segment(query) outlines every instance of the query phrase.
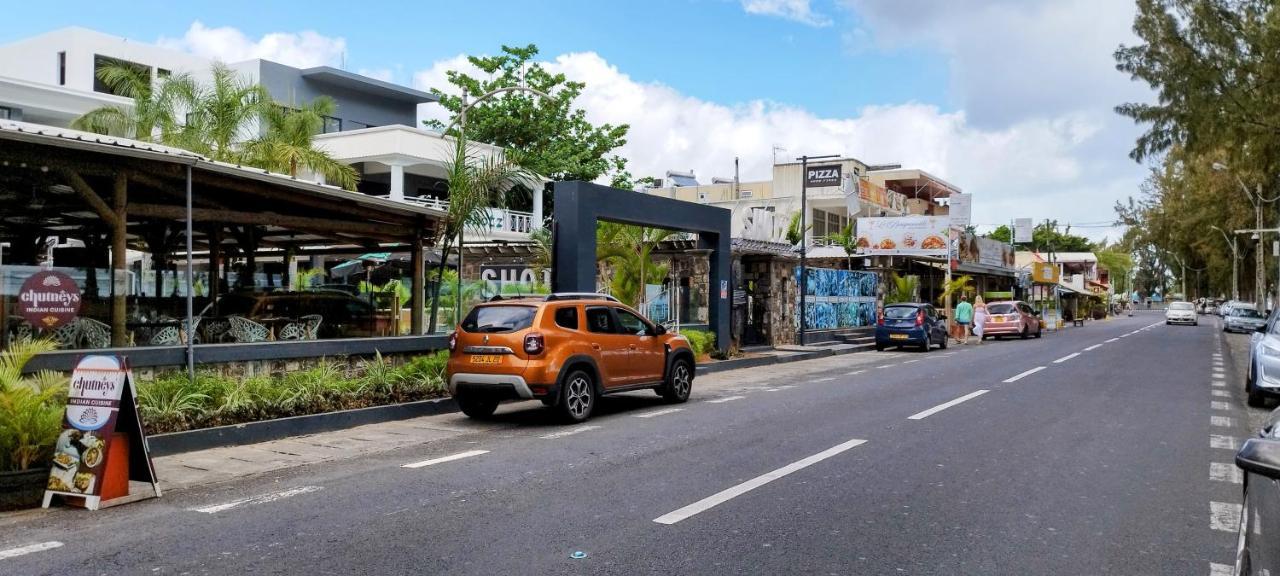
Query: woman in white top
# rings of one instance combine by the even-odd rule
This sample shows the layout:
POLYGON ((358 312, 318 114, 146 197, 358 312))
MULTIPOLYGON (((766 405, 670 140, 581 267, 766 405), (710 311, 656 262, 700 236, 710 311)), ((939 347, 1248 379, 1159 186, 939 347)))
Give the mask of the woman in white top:
POLYGON ((988 316, 988 311, 983 299, 980 295, 975 298, 972 332, 977 338, 977 343, 981 344, 983 340, 984 324, 988 316))

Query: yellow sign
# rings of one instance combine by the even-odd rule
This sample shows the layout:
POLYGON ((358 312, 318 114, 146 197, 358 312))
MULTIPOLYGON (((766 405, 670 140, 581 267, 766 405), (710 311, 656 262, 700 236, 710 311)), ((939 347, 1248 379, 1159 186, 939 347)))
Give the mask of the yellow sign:
POLYGON ((1060 271, 1056 265, 1044 262, 1036 262, 1032 264, 1031 276, 1034 283, 1055 284, 1059 282, 1060 278, 1060 271))

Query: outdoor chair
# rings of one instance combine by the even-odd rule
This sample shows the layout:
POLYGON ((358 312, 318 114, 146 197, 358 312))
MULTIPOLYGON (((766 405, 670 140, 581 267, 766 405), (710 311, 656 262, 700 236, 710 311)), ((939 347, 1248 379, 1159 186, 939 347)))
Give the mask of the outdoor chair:
POLYGON ((186 333, 186 321, 182 320, 182 327, 181 334, 182 338, 182 343, 185 343, 189 337, 193 343, 197 344, 201 343, 200 333, 199 330, 202 318, 201 316, 196 316, 191 319, 190 333, 186 333))
POLYGON ((10 329, 8 337, 8 342, 12 343, 26 340, 28 341, 33 338, 33 329, 31 325, 25 322, 16 322, 10 329))
POLYGON ((270 332, 268 328, 264 325, 240 316, 229 316, 227 319, 230 325, 229 332, 233 341, 239 343, 246 343, 263 342, 268 339, 270 332))
POLYGON ((59 348, 66 349, 73 349, 78 347, 79 333, 79 320, 73 320, 53 330, 51 335, 53 339, 57 344, 59 348))
POLYGON ((111 330, 109 325, 89 318, 80 318, 77 323, 79 330, 79 341, 83 342, 86 348, 106 348, 110 346, 111 342, 111 330))
POLYGON ((306 339, 317 340, 318 338, 318 330, 323 321, 323 316, 316 314, 311 315, 304 315, 299 318, 305 322, 307 335, 306 339))
POLYGON ((303 340, 308 338, 305 322, 288 322, 281 329, 277 337, 278 340, 303 340))
POLYGON ((150 345, 155 346, 173 346, 181 344, 181 330, 176 326, 164 326, 155 331, 150 340, 150 345))
POLYGON ((223 342, 227 337, 230 331, 230 323, 225 319, 214 318, 203 323, 203 337, 200 342, 216 343, 223 342))

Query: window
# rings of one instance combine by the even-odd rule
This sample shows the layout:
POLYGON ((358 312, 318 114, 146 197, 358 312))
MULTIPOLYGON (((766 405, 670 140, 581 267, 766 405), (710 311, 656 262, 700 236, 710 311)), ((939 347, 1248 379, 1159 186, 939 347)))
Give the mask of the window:
POLYGON ((614 319, 608 307, 588 307, 586 310, 586 317, 589 331, 595 333, 616 333, 617 331, 614 319))
POLYGON ((7 107, 0 106, 0 119, 12 119, 12 109, 7 107))
POLYGON ((167 78, 171 76, 171 71, 166 69, 160 68, 156 69, 158 79, 159 78, 167 78))
POLYGON ((563 307, 555 310, 554 316, 556 325, 565 328, 575 330, 579 329, 578 311, 576 307, 563 307))
POLYGON ((471 311, 461 324, 461 328, 467 332, 489 333, 512 332, 530 327, 537 309, 527 306, 478 306, 471 311))
POLYGON ((327 116, 323 116, 323 122, 322 133, 333 133, 342 131, 342 120, 338 118, 327 116))
POLYGON ((918 312, 918 308, 911 306, 889 306, 884 308, 883 314, 886 319, 898 320, 914 318, 918 312))
POLYGON ((988 310, 989 314, 998 315, 1014 314, 1016 309, 1012 304, 1005 303, 1003 304, 993 304, 988 306, 988 310))
POLYGON ((95 55, 94 60, 94 91, 96 92, 121 96, 127 96, 125 93, 126 85, 110 85, 101 78, 101 70, 107 67, 120 67, 133 70, 140 76, 144 76, 149 83, 151 76, 151 68, 142 64, 105 56, 95 55))
POLYGON ((620 333, 635 335, 639 336, 646 334, 649 328, 647 322, 638 316, 626 310, 620 309, 616 309, 617 318, 622 329, 620 333))
POLYGON ((57 57, 58 70, 57 71, 58 85, 66 85, 66 51, 59 51, 57 57))

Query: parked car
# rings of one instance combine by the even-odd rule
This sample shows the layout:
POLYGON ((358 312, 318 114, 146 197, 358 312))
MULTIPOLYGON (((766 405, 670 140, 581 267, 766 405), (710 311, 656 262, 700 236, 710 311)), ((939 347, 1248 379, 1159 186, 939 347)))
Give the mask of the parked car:
POLYGON ((1225 317, 1229 314, 1231 309, 1235 306, 1243 303, 1235 300, 1230 300, 1225 302, 1217 308, 1217 312, 1220 317, 1225 317))
POLYGON ((473 418, 489 417, 503 400, 536 398, 556 409, 565 420, 578 423, 590 417, 601 395, 650 388, 670 402, 680 403, 689 399, 696 366, 689 340, 647 320, 636 311, 605 295, 555 294, 543 297, 508 299, 481 304, 472 309, 449 338, 450 357, 447 366, 448 389, 464 413, 473 418))
POLYGON ((925 303, 900 303, 885 306, 877 321, 875 332, 875 349, 882 352, 886 347, 914 345, 927 352, 935 343, 943 349, 947 348, 949 336, 947 330, 946 316, 939 313, 932 305, 925 303))
POLYGON ((1247 440, 1235 456, 1236 464, 1244 471, 1243 486, 1243 502, 1238 533, 1237 556, 1234 574, 1248 576, 1280 573, 1280 549, 1275 544, 1275 534, 1280 533, 1280 408, 1272 412, 1259 437, 1247 440))
POLYGON ((1223 330, 1226 332, 1253 332, 1266 324, 1266 319, 1253 306, 1239 305, 1232 308, 1230 314, 1223 318, 1223 330))
POLYGON ((1267 319, 1263 327, 1251 334, 1249 367, 1245 379, 1245 389, 1247 396, 1247 403, 1251 406, 1262 406, 1268 396, 1280 396, 1280 315, 1272 313, 1267 319))
POLYGON ((1177 301, 1169 304, 1165 312, 1166 325, 1176 324, 1183 324, 1198 325, 1198 317, 1194 306, 1191 302, 1177 301))
POLYGON ((986 304, 988 315, 984 324, 983 337, 999 339, 1008 336, 1018 336, 1024 339, 1033 336, 1040 339, 1042 331, 1038 315, 1031 306, 1021 301, 1001 301, 986 304))

